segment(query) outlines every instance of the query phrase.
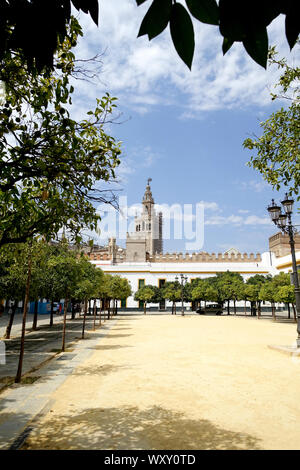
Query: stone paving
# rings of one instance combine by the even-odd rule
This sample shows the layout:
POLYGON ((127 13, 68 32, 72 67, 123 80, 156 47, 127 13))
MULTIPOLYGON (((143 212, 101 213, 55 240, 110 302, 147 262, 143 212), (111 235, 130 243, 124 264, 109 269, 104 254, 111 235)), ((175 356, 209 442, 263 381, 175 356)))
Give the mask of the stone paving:
MULTIPOLYGON (((51 404, 50 396, 66 379, 79 364, 84 361, 93 353, 93 349, 106 334, 111 327, 117 320, 113 319, 102 324, 101 328, 98 327, 95 331, 91 331, 91 326, 92 320, 88 318, 87 327, 87 333, 85 339, 76 342, 72 344, 72 348, 70 351, 70 343, 68 340, 66 352, 58 354, 51 360, 34 372, 26 375, 28 382, 27 384, 14 384, 2 392, 0 396, 0 449, 18 449, 27 435, 36 419, 38 419, 39 415, 47 410, 51 404)), ((39 360, 49 358, 49 354, 48 350, 51 345, 57 346, 61 345, 61 334, 52 337, 51 341, 46 337, 46 345, 37 358, 32 354, 33 358, 24 361, 27 367, 34 364, 36 365, 39 360)), ((74 329, 70 331, 70 321, 68 322, 67 339, 74 338, 81 326, 82 319, 73 322, 74 329)), ((31 355, 27 352, 27 357, 31 355)))
MULTIPOLYGON (((57 389, 61 387, 67 379, 80 364, 87 360, 95 349, 99 348, 99 341, 104 341, 109 329, 115 325, 118 319, 126 320, 144 317, 137 313, 129 316, 123 314, 103 323, 101 327, 92 332, 93 322, 93 317, 87 317, 86 340, 82 341, 77 340, 81 337, 82 318, 67 321, 66 346, 66 353, 60 353, 56 352, 61 348, 62 317, 54 317, 54 326, 49 328, 49 316, 45 315, 39 317, 38 327, 37 331, 31 331, 32 315, 28 315, 28 327, 26 335, 24 363, 23 372, 27 372, 26 381, 21 384, 14 384, 2 392, 0 398, 0 449, 16 449, 20 447, 40 417, 50 409, 52 405, 51 397, 57 389)), ((0 365, 0 380, 8 377, 13 378, 17 368, 19 345, 19 337, 21 329, 21 315, 19 315, 13 329, 13 335, 11 340, 6 341, 7 349, 7 362, 6 366, 0 365)), ((2 317, 0 324, 0 333, 4 334, 7 318, 2 317)), ((288 322, 285 318, 278 318, 278 324, 288 322)), ((154 317, 165 317, 167 321, 166 314, 157 313, 154 317)), ((189 318, 196 317, 200 319, 200 315, 188 314, 189 318)), ((250 319, 253 324, 260 323, 254 318, 250 319)), ((294 325, 286 326, 294 331, 294 325)), ((104 354, 107 346, 102 346, 104 354)), ((6 383, 4 379, 2 386, 6 383)), ((99 323, 99 316, 96 321, 99 323)), ((267 324, 270 321, 266 318, 267 324)))
MULTIPOLYGON (((63 319, 62 315, 54 315, 54 323, 52 327, 49 326, 50 315, 39 315, 37 330, 31 330, 33 315, 29 314, 26 324, 25 347, 23 366, 22 372, 24 374, 35 369, 61 351, 62 341, 62 337, 63 319)), ((0 337, 5 344, 5 364, 0 364, 0 390, 6 386, 7 382, 11 382, 14 378, 17 371, 20 346, 20 340, 22 321, 22 315, 18 314, 13 325, 11 339, 7 340, 3 340, 3 336, 5 332, 8 319, 8 315, 1 318, 0 329, 0 337)), ((82 330, 82 317, 77 316, 74 320, 70 319, 70 314, 68 314, 66 330, 66 341, 67 347, 71 346, 73 342, 81 338, 82 330)), ((93 329, 93 316, 87 316, 86 327, 87 332, 93 329)), ((99 326, 99 316, 97 316, 96 325, 99 326)))

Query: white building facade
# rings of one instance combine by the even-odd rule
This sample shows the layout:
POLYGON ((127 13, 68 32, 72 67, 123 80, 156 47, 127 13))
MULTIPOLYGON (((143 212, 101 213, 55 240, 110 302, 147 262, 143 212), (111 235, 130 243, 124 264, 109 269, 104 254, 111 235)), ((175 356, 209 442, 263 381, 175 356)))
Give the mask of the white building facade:
MULTIPOLYGON (((118 249, 114 238, 110 240, 108 253, 94 251, 90 255, 91 262, 108 274, 124 276, 130 283, 133 294, 126 302, 122 302, 121 307, 133 310, 140 308, 140 303, 134 300, 134 293, 144 285, 152 285, 160 287, 166 282, 175 281, 175 277, 183 273, 187 278, 187 283, 196 278, 204 278, 216 275, 218 273, 229 271, 239 273, 245 281, 256 274, 266 275, 270 274, 274 276, 281 271, 288 272, 292 271, 291 255, 278 256, 272 251, 268 251, 261 254, 246 253, 242 254, 237 250, 233 248, 224 253, 210 253, 202 252, 189 254, 175 253, 162 253, 163 244, 162 235, 162 219, 161 214, 156 214, 154 208, 154 200, 152 196, 149 178, 143 201, 143 213, 135 218, 135 232, 127 235, 126 249, 118 249)), ((171 308, 171 302, 166 301, 159 306, 161 310, 171 308)), ((297 262, 300 268, 300 248, 297 252, 297 262)), ((276 242, 278 246, 278 236, 273 236, 276 242)), ((191 305, 190 303, 184 305, 188 310, 191 305)), ((276 254, 282 254, 278 249, 276 254)), ((157 309, 157 304, 151 306, 157 309)))

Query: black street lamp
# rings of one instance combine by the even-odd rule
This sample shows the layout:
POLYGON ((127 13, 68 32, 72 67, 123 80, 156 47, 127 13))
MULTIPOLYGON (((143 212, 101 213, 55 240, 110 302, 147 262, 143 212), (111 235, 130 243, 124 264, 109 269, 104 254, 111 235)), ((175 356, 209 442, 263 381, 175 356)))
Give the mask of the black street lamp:
MULTIPOLYGON (((184 274, 180 274, 181 282, 181 290, 182 308, 181 312, 182 311, 181 315, 184 316, 184 294, 183 296, 184 290, 184 284, 187 282, 188 278, 189 277, 182 275, 184 274)), ((178 277, 176 276, 175 278, 176 282, 178 281, 178 277)))
POLYGON ((300 291, 299 282, 295 252, 295 248, 294 235, 296 232, 296 230, 292 223, 291 217, 293 210, 294 199, 288 197, 288 195, 286 192, 285 199, 281 203, 282 207, 276 205, 273 198, 271 205, 269 205, 267 209, 271 217, 271 219, 274 223, 285 234, 289 234, 289 241, 291 249, 292 262, 293 270, 293 282, 295 290, 296 305, 297 315, 297 331, 298 335, 297 340, 297 348, 300 348, 300 291))

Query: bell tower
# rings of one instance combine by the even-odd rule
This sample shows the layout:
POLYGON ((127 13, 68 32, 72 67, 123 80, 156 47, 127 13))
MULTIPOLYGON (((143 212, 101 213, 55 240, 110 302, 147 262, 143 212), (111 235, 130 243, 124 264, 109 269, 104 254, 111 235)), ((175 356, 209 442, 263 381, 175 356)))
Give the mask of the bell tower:
POLYGON ((144 195, 142 203, 143 205, 143 214, 146 218, 148 215, 148 219, 151 219, 153 212, 154 201, 151 190, 150 186, 150 182, 153 180, 150 178, 148 178, 147 183, 146 189, 144 195))
POLYGON ((142 202, 142 211, 141 215, 135 217, 135 232, 131 233, 127 235, 126 250, 126 261, 146 261, 148 258, 156 253, 162 253, 162 213, 156 214, 150 183, 152 179, 148 178, 146 187, 142 202))

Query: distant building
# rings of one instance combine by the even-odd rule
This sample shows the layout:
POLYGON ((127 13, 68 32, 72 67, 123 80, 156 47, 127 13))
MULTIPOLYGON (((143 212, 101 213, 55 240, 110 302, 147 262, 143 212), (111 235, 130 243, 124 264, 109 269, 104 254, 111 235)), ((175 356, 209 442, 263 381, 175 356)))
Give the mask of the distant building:
MULTIPOLYGON (((270 250, 261 254, 247 253, 241 253, 235 248, 231 248, 223 253, 209 253, 202 251, 191 253, 176 252, 172 253, 164 253, 162 233, 163 218, 161 213, 156 214, 149 178, 142 202, 143 209, 141 214, 135 217, 134 225, 135 231, 127 234, 126 243, 126 248, 119 247, 116 243, 116 239, 111 238, 107 247, 92 247, 89 254, 92 263, 101 268, 104 272, 123 276, 128 279, 134 292, 143 285, 150 284, 160 286, 169 281, 174 281, 176 275, 185 274, 189 281, 198 277, 205 278, 227 270, 241 274, 245 280, 256 274, 276 274, 282 270, 286 272, 291 271, 291 256, 289 252, 288 238, 280 234, 270 237, 269 242, 270 250)), ((138 308, 139 304, 131 296, 126 303, 126 307, 131 309, 138 308)), ((300 236, 296 236, 297 259, 300 267, 300 236)), ((167 302, 162 302, 159 308, 163 309, 172 305, 167 302)), ((125 303, 123 301, 121 306, 125 307, 125 303)))

